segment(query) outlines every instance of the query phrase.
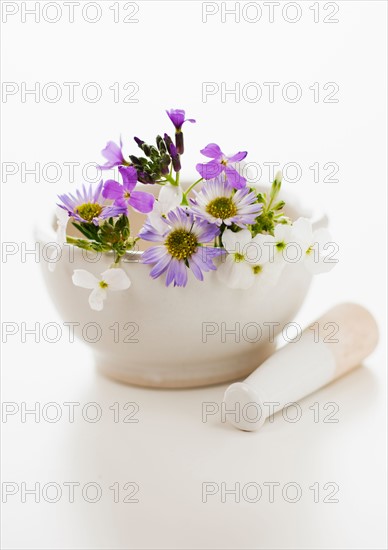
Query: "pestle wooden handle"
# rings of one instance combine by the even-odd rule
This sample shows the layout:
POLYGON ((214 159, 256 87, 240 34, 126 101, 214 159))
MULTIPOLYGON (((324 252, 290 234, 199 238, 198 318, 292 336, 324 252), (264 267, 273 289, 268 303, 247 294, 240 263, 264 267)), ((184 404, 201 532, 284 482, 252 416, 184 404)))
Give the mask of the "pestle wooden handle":
POLYGON ((338 328, 338 332, 331 338, 324 340, 325 343, 329 348, 335 359, 336 367, 334 378, 337 378, 345 374, 358 365, 375 349, 378 341, 378 328, 375 319, 367 309, 360 305, 352 303, 344 303, 336 306, 331 309, 316 321, 322 330, 325 326, 332 325, 334 330, 336 324, 338 328))

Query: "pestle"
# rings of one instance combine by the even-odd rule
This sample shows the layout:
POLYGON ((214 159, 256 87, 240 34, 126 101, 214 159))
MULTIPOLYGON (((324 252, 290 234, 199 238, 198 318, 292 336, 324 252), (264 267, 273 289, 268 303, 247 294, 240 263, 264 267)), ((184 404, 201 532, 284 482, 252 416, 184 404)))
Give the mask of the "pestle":
POLYGON ((298 341, 289 343, 273 354, 242 382, 235 383, 229 386, 224 395, 224 403, 227 411, 235 410, 236 414, 227 416, 231 423, 241 430, 252 431, 259 429, 270 415, 299 400, 347 373, 360 364, 376 347, 378 339, 378 331, 375 319, 363 306, 351 303, 343 303, 332 308, 304 331, 298 341))

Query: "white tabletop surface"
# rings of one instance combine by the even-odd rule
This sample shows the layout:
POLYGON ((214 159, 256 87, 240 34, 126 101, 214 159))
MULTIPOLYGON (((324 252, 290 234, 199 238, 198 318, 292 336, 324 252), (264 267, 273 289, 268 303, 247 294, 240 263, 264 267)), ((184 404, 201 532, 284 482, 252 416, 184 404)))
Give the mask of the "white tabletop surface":
MULTIPOLYGON (((305 20, 292 26, 283 21, 257 24, 222 22, 218 18, 201 23, 201 2, 139 2, 139 25, 111 24, 106 8, 113 2, 100 2, 105 20, 92 25, 85 22, 23 23, 16 16, 3 26, 3 38, 14 57, 4 55, 3 80, 15 82, 99 81, 106 89, 115 82, 140 81, 141 92, 139 104, 42 102, 22 102, 18 94, 4 105, 3 162, 100 161, 100 147, 120 133, 151 136, 165 123, 163 108, 182 107, 197 120, 186 162, 198 162, 197 150, 208 141, 225 141, 230 150, 246 147, 256 161, 299 162, 304 169, 302 181, 290 187, 307 205, 327 211, 335 240, 340 244, 339 264, 331 273, 316 278, 296 320, 304 327, 331 306, 342 301, 360 302, 376 316, 381 333, 380 345, 359 369, 301 401, 302 418, 296 423, 287 422, 280 413, 257 433, 241 432, 214 415, 203 421, 203 402, 220 404, 226 385, 180 391, 142 389, 113 382, 96 373, 91 350, 84 344, 64 337, 54 344, 28 336, 21 340, 22 322, 29 328, 35 323, 62 322, 44 287, 38 263, 30 255, 24 263, 19 252, 3 263, 3 323, 15 322, 18 332, 3 345, 2 384, 3 413, 2 420, 2 546, 7 549, 347 549, 386 548, 386 402, 385 209, 384 58, 386 4, 382 2, 338 2, 340 23, 326 26, 305 20), (300 81, 306 88, 315 82, 338 81, 342 95, 339 104, 221 102, 219 97, 204 103, 201 99, 202 81, 300 81), (309 165, 331 161, 340 165, 339 183, 313 183, 309 165), (93 401, 103 411, 101 420, 92 424, 81 413, 93 401), (46 420, 47 405, 54 402, 63 416, 54 424, 46 420), (136 423, 124 422, 127 402, 137 403, 136 423), (145 64, 159 53, 162 57, 151 76, 145 64), (37 402, 40 407, 36 423, 33 415, 22 415, 37 402), (78 403, 71 423, 67 403, 78 403), (263 496, 256 502, 249 502, 259 485, 263 496), (58 502, 49 502, 58 486, 62 493, 58 502), (203 499, 204 483, 216 493, 203 499), (36 487, 41 501, 24 491, 36 487), (298 502, 291 502, 295 487, 301 492, 298 502), (74 500, 68 495, 70 482, 74 482, 74 500), (101 492, 99 501, 91 503, 97 489, 101 492), (272 500, 268 488, 275 482, 272 500), (169 48, 177 47, 175 60, 169 48)), ((33 246, 33 226, 53 207, 56 193, 74 189, 64 174, 58 183, 25 181, 17 174, 3 184, 3 241, 33 246)), ((300 2, 305 17, 311 17, 310 2, 300 2)))

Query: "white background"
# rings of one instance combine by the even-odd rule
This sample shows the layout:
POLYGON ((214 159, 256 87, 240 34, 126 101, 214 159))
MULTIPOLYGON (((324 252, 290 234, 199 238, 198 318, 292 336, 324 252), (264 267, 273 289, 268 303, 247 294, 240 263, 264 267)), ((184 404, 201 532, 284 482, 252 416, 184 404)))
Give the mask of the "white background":
MULTIPOLYGON (((94 424, 86 422, 78 411, 75 422, 35 422, 31 414, 23 424, 20 412, 3 420, 2 482, 33 483, 97 482, 103 490, 99 503, 86 503, 76 489, 75 502, 69 504, 66 491, 59 503, 21 501, 20 491, 3 504, 3 547, 11 549, 266 548, 385 548, 385 443, 386 423, 385 302, 386 138, 386 2, 338 1, 337 23, 322 22, 333 8, 320 2, 319 22, 314 23, 313 2, 298 2, 302 15, 296 23, 286 21, 279 6, 272 24, 261 1, 262 19, 252 24, 255 11, 245 12, 240 2, 241 19, 229 14, 223 24, 220 11, 202 23, 202 2, 138 2, 137 24, 122 22, 130 12, 121 7, 117 24, 109 1, 100 2, 102 18, 94 24, 82 19, 80 7, 75 8, 75 23, 69 23, 65 6, 59 22, 35 21, 32 15, 22 22, 22 2, 10 2, 20 10, 2 24, 3 81, 28 86, 57 81, 64 95, 56 104, 28 95, 24 103, 20 91, 3 98, 3 163, 16 163, 17 174, 2 178, 2 240, 34 248, 33 226, 46 223, 58 193, 73 190, 82 182, 81 168, 76 168, 76 181, 70 183, 64 162, 101 162, 100 149, 121 133, 127 146, 134 135, 150 140, 158 133, 171 130, 164 108, 183 108, 198 124, 185 127, 187 151, 184 158, 186 178, 194 175, 193 165, 200 160, 199 148, 214 140, 226 151, 249 150, 248 159, 263 166, 263 181, 269 180, 263 162, 298 163, 303 171, 299 182, 283 184, 307 205, 327 212, 333 236, 340 246, 339 264, 331 273, 317 278, 296 320, 304 326, 337 302, 355 301, 367 306, 376 317, 381 331, 380 345, 363 367, 301 402, 303 418, 293 425, 279 416, 258 433, 241 433, 214 416, 203 424, 201 413, 203 401, 221 401, 226 385, 188 391, 156 391, 119 385, 95 374, 91 350, 80 342, 70 344, 65 336, 55 344, 29 336, 23 344, 20 331, 3 346, 2 386, 4 402, 38 403, 63 402, 100 403, 104 419, 94 424), (232 494, 223 504, 219 493, 202 503, 202 482, 234 484, 259 483, 264 491, 259 503, 236 502, 232 494), (226 83, 227 88, 252 82, 260 84, 264 93, 259 102, 219 94, 202 98, 202 82, 226 83), (139 403, 138 424, 113 423, 112 403, 123 405, 130 400, 139 403), (110 485, 131 481, 139 484, 138 503, 114 503, 110 485), (62 167, 62 177, 54 184, 41 171, 36 178, 22 175, 22 161, 28 166, 55 162, 62 167), (110 85, 137 82, 137 103, 114 102, 110 85), (338 503, 324 503, 325 490, 315 504, 310 486, 330 482, 339 484, 338 503), (339 164, 338 182, 314 181, 310 165, 339 164), (90 104, 79 92, 87 82, 97 82, 102 89, 102 100, 90 104), (303 491, 300 501, 293 504, 282 498, 281 489, 285 483, 297 482, 303 491), (284 100, 280 89, 289 82, 297 82, 303 93, 296 104, 284 100), (322 86, 331 81, 338 85, 337 103, 325 103, 322 86), (324 423, 326 402, 338 403, 337 423, 324 423), (73 103, 69 102, 63 82, 79 82, 73 103), (270 504, 265 481, 281 483, 270 504), (272 104, 263 82, 279 82, 272 104), (310 406, 317 401, 321 410, 320 422, 314 423, 310 406), (310 87, 317 81, 322 92, 316 104, 310 87)), ((3 323, 62 323, 44 288, 38 262, 20 252, 3 259, 3 323)), ((92 6, 87 17, 95 18, 92 6)))

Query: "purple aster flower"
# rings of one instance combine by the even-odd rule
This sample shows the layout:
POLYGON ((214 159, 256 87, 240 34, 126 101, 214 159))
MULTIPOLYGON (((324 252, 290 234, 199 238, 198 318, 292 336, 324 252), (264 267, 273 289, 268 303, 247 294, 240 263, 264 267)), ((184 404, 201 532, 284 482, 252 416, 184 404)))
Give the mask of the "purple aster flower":
POLYGON ((239 174, 235 168, 231 165, 244 159, 247 155, 246 151, 239 152, 232 156, 226 156, 217 144, 211 143, 199 152, 205 156, 212 159, 210 162, 196 165, 196 169, 205 180, 215 178, 224 172, 227 179, 234 188, 239 189, 243 188, 246 184, 246 179, 239 174))
POLYGON ((169 111, 165 110, 167 114, 178 132, 181 131, 182 125, 183 127, 184 122, 189 122, 193 123, 197 122, 193 119, 185 119, 185 111, 180 109, 172 109, 169 111))
POLYGON ((142 262, 153 265, 150 275, 155 279, 166 272, 166 287, 172 283, 176 286, 186 286, 188 278, 187 270, 190 269, 198 280, 203 281, 203 272, 217 269, 212 260, 224 253, 223 249, 205 246, 203 244, 213 241, 215 237, 219 235, 220 231, 218 227, 203 220, 196 220, 189 209, 179 207, 169 212, 166 218, 161 218, 165 224, 165 229, 157 228, 148 219, 139 235, 142 239, 155 242, 163 242, 163 244, 151 247, 143 253, 142 262))
POLYGON ((247 187, 235 191, 228 182, 217 177, 215 180, 210 180, 203 185, 200 192, 194 191, 195 199, 190 199, 192 206, 192 210, 196 216, 208 221, 219 226, 223 223, 228 226, 233 223, 242 228, 255 223, 256 218, 260 215, 262 209, 262 205, 258 203, 256 194, 247 187))
POLYGON ((119 147, 114 141, 109 141, 106 146, 102 151, 102 154, 107 160, 105 164, 98 167, 102 170, 107 170, 112 168, 116 166, 124 166, 129 164, 124 158, 122 152, 122 141, 120 136, 120 143, 119 147))
POLYGON ((121 205, 115 205, 107 204, 102 195, 103 182, 102 180, 94 191, 91 184, 88 189, 83 185, 82 190, 77 190, 75 194, 70 194, 57 195, 63 204, 58 204, 58 206, 67 211, 69 216, 74 218, 77 222, 92 223, 98 225, 100 221, 111 217, 115 217, 126 213, 126 208, 121 205))
POLYGON ((134 191, 138 178, 136 169, 132 166, 128 167, 120 166, 119 171, 123 180, 123 185, 114 180, 109 180, 105 182, 102 193, 105 198, 112 199, 116 202, 113 204, 124 207, 127 211, 128 205, 129 205, 137 211, 143 213, 148 213, 152 211, 155 199, 154 196, 148 193, 140 191, 134 191))

